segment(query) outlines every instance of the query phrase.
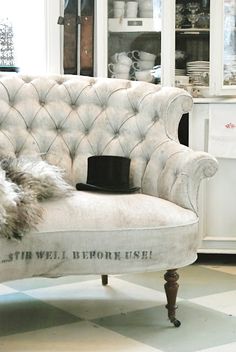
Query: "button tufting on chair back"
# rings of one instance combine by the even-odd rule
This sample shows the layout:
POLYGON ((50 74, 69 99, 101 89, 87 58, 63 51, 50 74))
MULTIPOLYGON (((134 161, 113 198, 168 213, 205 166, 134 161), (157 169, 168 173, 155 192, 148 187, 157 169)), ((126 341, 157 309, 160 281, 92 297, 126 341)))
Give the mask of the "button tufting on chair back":
MULTIPOLYGON (((21 155, 33 155, 44 158, 49 162, 60 166, 65 169, 69 180, 73 183, 86 181, 87 171, 87 158, 92 155, 100 155, 104 154, 125 156, 131 158, 131 184, 142 187, 142 192, 149 193, 150 185, 155 188, 155 194, 159 195, 159 185, 162 186, 162 196, 170 199, 173 189, 163 188, 165 173, 165 165, 175 154, 175 147, 177 139, 177 127, 182 114, 191 109, 192 100, 187 93, 180 93, 178 88, 168 89, 142 82, 133 82, 122 80, 65 75, 34 77, 18 75, 1 75, 0 94, 0 148, 2 154, 21 155), (169 101, 169 111, 163 109, 163 100, 169 101), (182 102, 175 106, 176 95, 182 102)), ((174 174, 167 177, 172 177, 172 188, 178 176, 178 169, 174 174)), ((183 147, 182 153, 188 154, 187 148, 183 147)))

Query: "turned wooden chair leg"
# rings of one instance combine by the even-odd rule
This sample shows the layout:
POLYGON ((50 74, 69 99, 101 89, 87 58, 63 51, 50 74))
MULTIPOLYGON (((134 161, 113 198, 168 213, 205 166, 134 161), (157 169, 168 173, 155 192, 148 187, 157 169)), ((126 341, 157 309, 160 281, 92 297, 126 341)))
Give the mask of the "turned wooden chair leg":
POLYGON ((102 283, 103 286, 106 286, 108 283, 108 275, 101 275, 102 283))
POLYGON ((178 285, 177 281, 179 278, 179 276, 177 272, 177 269, 172 269, 174 270, 169 270, 165 273, 164 277, 166 281, 165 286, 164 284, 167 299, 167 303, 166 307, 168 311, 168 316, 171 322, 173 323, 175 327, 179 327, 182 323, 180 321, 176 319, 175 314, 177 307, 176 303, 177 293, 179 285, 178 285))

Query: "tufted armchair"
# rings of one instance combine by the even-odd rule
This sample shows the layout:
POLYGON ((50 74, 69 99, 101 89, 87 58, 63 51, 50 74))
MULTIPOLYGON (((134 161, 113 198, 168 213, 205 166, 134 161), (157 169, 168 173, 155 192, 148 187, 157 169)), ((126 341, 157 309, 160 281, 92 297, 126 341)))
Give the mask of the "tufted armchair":
POLYGON ((1 155, 12 156, 24 156, 42 159, 65 170, 67 181, 74 186, 77 182, 86 182, 88 157, 92 155, 113 155, 126 156, 131 158, 130 185, 141 187, 140 193, 126 194, 114 194, 80 191, 74 190, 70 196, 62 199, 51 199, 42 203, 44 215, 36 230, 27 233, 21 241, 9 240, 0 236, 0 280, 3 281, 38 276, 54 277, 75 274, 101 274, 104 286, 108 283, 108 274, 165 270, 168 317, 176 327, 181 323, 175 318, 178 273, 176 269, 191 264, 196 260, 200 240, 198 232, 198 214, 197 199, 200 182, 203 178, 213 176, 217 169, 217 161, 207 153, 195 152, 178 142, 177 132, 179 121, 183 113, 189 112, 192 106, 192 98, 183 90, 176 88, 166 88, 147 83, 113 79, 63 75, 34 77, 15 74, 3 74, 0 78, 0 147, 1 155))

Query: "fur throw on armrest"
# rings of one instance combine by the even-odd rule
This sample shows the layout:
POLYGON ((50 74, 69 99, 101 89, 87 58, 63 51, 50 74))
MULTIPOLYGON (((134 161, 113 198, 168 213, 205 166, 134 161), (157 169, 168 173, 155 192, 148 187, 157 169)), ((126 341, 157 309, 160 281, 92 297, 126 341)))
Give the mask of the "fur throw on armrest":
POLYGON ((64 175, 61 169, 42 160, 32 160, 25 158, 2 158, 0 162, 0 236, 8 238, 14 238, 19 239, 27 232, 34 229, 42 218, 43 214, 42 208, 39 202, 49 198, 68 196, 73 189, 63 178, 64 175))

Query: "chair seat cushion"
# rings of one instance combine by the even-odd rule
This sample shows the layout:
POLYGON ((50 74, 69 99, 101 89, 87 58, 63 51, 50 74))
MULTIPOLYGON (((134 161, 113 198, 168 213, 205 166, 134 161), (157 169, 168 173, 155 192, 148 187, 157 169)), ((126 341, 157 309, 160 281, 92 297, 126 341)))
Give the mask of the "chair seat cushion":
POLYGON ((142 230, 165 228, 182 226, 187 224, 191 225, 198 220, 196 214, 190 210, 181 207, 168 201, 156 197, 138 193, 134 194, 115 194, 79 191, 73 193, 72 197, 62 198, 55 201, 51 200, 42 203, 44 210, 43 222, 38 227, 39 232, 76 231, 87 230, 98 231, 107 231, 114 230, 119 231, 125 229, 144 229, 142 230))
POLYGON ((74 274, 111 274, 131 272, 158 271, 158 270, 178 268, 192 263, 196 258, 196 252, 199 244, 198 227, 198 216, 190 210, 181 207, 166 200, 143 194, 114 194, 79 191, 74 191, 69 197, 42 202, 44 213, 43 220, 38 226, 37 231, 26 234, 21 241, 9 241, 4 238, 0 239, 1 252, 0 257, 0 281, 35 276, 58 276, 74 274))

